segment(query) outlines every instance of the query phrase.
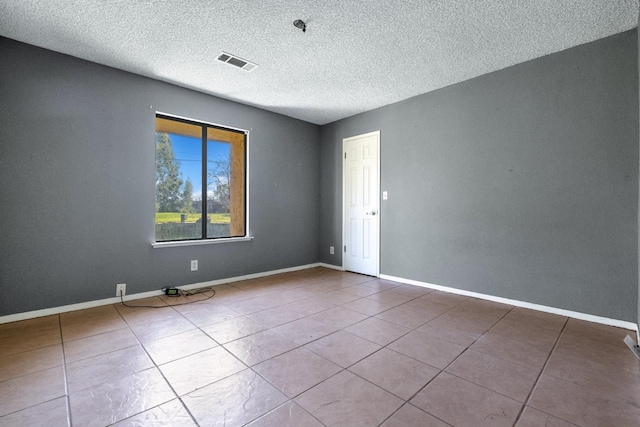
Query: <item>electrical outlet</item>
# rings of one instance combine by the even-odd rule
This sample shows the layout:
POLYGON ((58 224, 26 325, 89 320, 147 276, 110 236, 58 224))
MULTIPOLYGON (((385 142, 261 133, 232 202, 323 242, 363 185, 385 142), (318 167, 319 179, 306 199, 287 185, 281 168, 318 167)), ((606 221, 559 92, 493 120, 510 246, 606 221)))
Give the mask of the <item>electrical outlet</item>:
POLYGON ((334 246, 330 246, 329 249, 329 253, 333 255, 334 253, 334 246))
POLYGON ((197 271, 198 269, 198 260, 191 260, 191 271, 197 271))
POLYGON ((116 287, 116 297, 125 296, 126 294, 126 284, 117 284, 116 287))

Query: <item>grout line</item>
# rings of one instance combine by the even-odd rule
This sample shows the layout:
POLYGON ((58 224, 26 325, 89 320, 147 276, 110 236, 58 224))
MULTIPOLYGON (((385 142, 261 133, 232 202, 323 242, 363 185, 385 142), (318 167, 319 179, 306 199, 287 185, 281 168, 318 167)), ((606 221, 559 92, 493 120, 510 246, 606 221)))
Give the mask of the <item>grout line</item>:
MULTIPOLYGON (((365 356, 347 367, 343 367, 332 361, 328 359, 322 355, 315 352, 311 349, 304 347, 307 345, 327 337, 341 331, 348 333, 350 333, 344 329, 346 328, 371 318, 375 316, 373 316, 365 313, 361 313, 354 310, 349 310, 366 316, 366 318, 358 322, 351 324, 325 335, 319 337, 303 344, 300 344, 281 334, 268 327, 267 330, 270 330, 296 343, 298 346, 283 353, 282 353, 260 362, 261 363, 268 361, 287 353, 300 349, 304 349, 333 364, 340 368, 336 373, 311 386, 290 398, 280 390, 276 385, 271 383, 268 379, 263 376, 257 371, 254 368, 257 364, 251 366, 248 368, 257 375, 264 379, 264 380, 275 388, 289 399, 287 402, 283 403, 283 405, 290 401, 297 405, 294 399, 298 397, 307 391, 320 384, 332 378, 345 371, 361 379, 386 392, 388 392, 379 386, 362 377, 351 371, 348 368, 356 364, 386 347, 387 346, 380 346, 380 344, 370 341, 356 335, 355 336, 378 346, 381 347, 372 353, 365 356)), ((334 306, 313 314, 305 315, 301 318, 286 322, 282 324, 286 324, 289 323, 306 318, 309 318, 317 314, 324 312, 333 308, 340 307, 347 309, 346 307, 341 307, 347 303, 341 304, 337 304, 330 303, 334 306)), ((338 289, 330 290, 328 292, 320 293, 319 294, 303 298, 296 301, 301 301, 308 298, 312 298, 320 295, 327 294, 333 292, 342 290, 343 288, 338 289)), ((421 297, 427 294, 424 294, 413 298, 396 306, 389 308, 388 310, 395 308, 421 297)), ((317 420, 315 416, 302 408, 306 412, 310 414, 313 418, 317 420)), ((358 283, 351 286, 357 286, 363 283, 358 283)), ((367 297, 360 297, 355 300, 361 299, 367 297)), ((264 414, 257 418, 265 416, 267 414, 264 414)), ((278 408, 274 408, 273 410, 268 412, 269 413, 278 408)), ((413 330, 410 329, 407 333, 407 334, 413 330)), ((405 400, 397 396, 400 400, 405 400)), ((274 328, 277 327, 282 325, 276 325, 274 328)), ((322 283, 323 282, 318 282, 314 284, 322 283)), ((378 293, 385 291, 375 292, 378 293)), ((248 317, 248 315, 242 315, 248 317)), ((395 396, 393 393, 389 393, 391 394, 395 396)), ((285 306, 286 304, 281 305, 285 306)), ((272 308, 268 308, 267 310, 272 308)), ((267 326, 263 324, 265 327, 267 326)))
MULTIPOLYGON (((266 329, 257 333, 268 331, 274 332, 293 342, 296 346, 293 348, 252 365, 250 366, 202 329, 211 325, 209 325, 199 326, 174 307, 178 306, 167 304, 166 301, 158 296, 165 304, 162 308, 169 307, 195 327, 192 331, 198 331, 203 333, 226 352, 246 367, 240 371, 216 380, 211 383, 198 388, 194 391, 230 377, 244 371, 249 371, 261 378, 281 393, 287 400, 280 405, 263 414, 259 415, 257 419, 263 417, 290 402, 297 405, 294 399, 324 382, 346 371, 374 386, 387 392, 403 401, 401 405, 381 422, 381 424, 385 423, 399 411, 407 405, 413 405, 409 401, 425 389, 436 378, 444 372, 464 354, 468 352, 475 343, 481 339, 495 327, 500 322, 506 318, 518 306, 513 306, 497 319, 483 332, 469 344, 465 346, 464 350, 448 363, 444 368, 440 369, 400 352, 397 353, 426 365, 431 366, 439 371, 437 374, 407 399, 402 398, 388 391, 376 384, 349 370, 353 366, 383 349, 387 349, 396 352, 388 347, 388 346, 413 332, 459 307, 469 301, 484 301, 475 297, 470 297, 458 302, 443 312, 423 323, 415 327, 411 328, 375 317, 383 313, 403 306, 427 296, 434 291, 432 290, 423 294, 412 297, 408 300, 375 314, 371 315, 354 310, 343 306, 351 302, 370 297, 373 295, 391 291, 395 288, 380 290, 374 294, 365 296, 355 295, 358 299, 341 304, 331 303, 332 307, 320 311, 320 312, 307 315, 299 313, 302 317, 272 327, 268 327, 261 322, 258 322, 250 317, 253 314, 279 307, 285 307, 287 304, 319 296, 326 295, 332 292, 340 291, 353 286, 367 286, 367 282, 361 282, 357 283, 351 283, 347 286, 342 288, 327 290, 318 294, 309 296, 293 301, 247 314, 237 313, 240 315, 233 319, 246 318, 261 324, 266 329), (384 345, 379 344, 354 334, 360 338, 374 344, 380 348, 356 361, 347 367, 343 367, 310 349, 306 348, 306 345, 322 339, 341 331, 351 333, 345 329, 373 318, 388 323, 391 325, 407 328, 407 332, 384 345), (309 387, 292 397, 288 396, 266 378, 254 369, 259 363, 263 363, 298 349, 304 349, 313 353, 337 366, 339 369, 336 373, 309 387), (355 323, 347 325, 328 334, 319 337, 311 341, 301 344, 275 331, 274 328, 303 319, 311 318, 316 315, 336 307, 343 308, 365 316, 365 318, 355 323)), ((160 367, 153 359, 140 339, 133 330, 131 325, 122 313, 118 310, 117 303, 113 303, 113 307, 124 322, 128 330, 133 336, 136 342, 143 350, 152 363, 154 368, 158 371, 175 396, 189 415, 194 423, 198 425, 197 421, 185 403, 165 376, 160 367)), ((543 365, 524 402, 518 402, 522 405, 514 422, 514 425, 519 422, 548 364, 558 345, 559 341, 567 326, 569 320, 567 317, 555 340, 554 344, 543 365)), ((67 374, 67 365, 66 354, 62 337, 61 315, 57 315, 58 325, 58 331, 60 336, 63 354, 63 367, 68 425, 72 426, 70 402, 67 374)), ((311 282, 291 288, 282 288, 268 294, 255 296, 247 299, 271 297, 276 296, 281 293, 308 287, 315 287, 322 286, 323 283, 330 283, 336 281, 340 281, 340 277, 328 278, 323 276, 322 280, 311 282)), ((168 402, 164 402, 153 407, 144 409, 143 411, 130 415, 127 419, 163 405, 168 402)), ((227 305, 238 301, 227 303, 221 303, 213 304, 233 310, 232 308, 227 305)), ((466 331, 464 325, 452 324, 454 328, 462 331, 466 331)), ((494 391, 488 388, 462 378, 463 380, 488 390, 494 391)), ((251 291, 246 291, 231 284, 228 284, 238 291, 250 293, 251 291)), ((181 331, 159 339, 164 339, 187 331, 181 331)), ((316 417, 303 407, 304 412, 319 421, 316 417)), ((183 357, 188 357, 211 349, 206 349, 183 357)), ((251 334, 236 339, 231 342, 246 338, 255 334, 251 334)), ((436 338, 462 346, 449 340, 433 336, 436 338)), ((181 359, 181 358, 169 361, 165 363, 171 363, 181 359)), ((278 280, 268 284, 278 285, 278 280)), ((429 412, 423 411, 431 416, 439 419, 429 412)), ((115 331, 107 331, 100 334, 92 335, 94 336, 115 331)), ((456 375, 449 373, 447 374, 460 378, 456 375)), ((223 321, 210 324, 212 325, 223 322, 223 321)), ((399 293, 398 295, 411 296, 399 293)), ((82 339, 87 337, 77 338, 82 339)))
MULTIPOLYGON (((145 353, 153 365, 156 370, 162 377, 165 382, 169 387, 174 394, 175 398, 179 400, 181 404, 196 426, 199 426, 199 424, 187 406, 163 373, 159 366, 151 356, 146 348, 135 333, 131 328, 131 326, 127 320, 117 309, 114 303, 114 307, 127 326, 127 327, 138 344, 142 349, 145 353)), ((133 414, 128 417, 118 421, 119 422, 140 414, 160 406, 171 401, 171 400, 161 403, 153 407, 144 410, 138 413, 133 414)), ((159 307, 164 308, 164 305, 159 307)))
POLYGON ((68 384, 66 354, 65 349, 62 332, 61 315, 57 314, 58 320, 60 337, 61 343, 60 341, 62 351, 63 361, 63 372, 65 392, 66 401, 67 417, 68 426, 71 427, 72 425, 72 417, 70 405, 70 396, 68 384))
MULTIPOLYGON (((460 357, 476 342, 483 336, 510 312, 515 308, 513 307, 510 309, 502 316, 494 322, 490 328, 477 338, 470 344, 464 350, 442 369, 439 368, 394 350, 386 347, 394 342, 434 320, 447 313, 469 300, 477 298, 471 297, 461 301, 444 312, 424 323, 412 329, 408 332, 395 340, 382 347, 395 352, 418 362, 434 368, 440 371, 430 380, 420 388, 406 400, 397 396, 406 402, 381 422, 380 426, 389 419, 403 407, 408 404, 414 406, 410 402, 413 398, 423 390, 436 378, 460 357)), ((447 422, 428 412, 418 408, 420 410, 439 420, 448 425, 450 425, 447 422)), ((439 338, 445 341, 455 344, 450 341, 439 338)), ((422 295, 423 296, 432 292, 422 295)))
MULTIPOLYGON (((436 379, 442 373, 465 353, 469 350, 471 346, 480 339, 488 332, 499 322, 511 312, 516 307, 512 307, 499 318, 481 335, 470 344, 457 356, 442 369, 418 360, 406 355, 405 356, 422 363, 440 370, 441 371, 419 389, 405 401, 405 405, 403 405, 383 421, 383 423, 391 417, 403 407, 407 404, 411 404, 410 401, 436 379)), ((447 313, 471 299, 478 299, 471 297, 453 306, 448 310, 419 326, 409 331, 412 332, 447 313)), ((442 420, 433 414, 419 408, 419 409, 446 424, 448 424, 446 421, 442 420)), ((461 378, 462 380, 467 381, 473 384, 491 391, 495 393, 495 391, 486 388, 465 379, 461 378)), ((447 374, 455 376, 447 371, 447 374)), ((442 340, 449 342, 448 340, 442 340)), ((388 349, 394 351, 396 350, 388 349)))
POLYGON ((409 400, 406 400, 401 406, 394 411, 378 425, 378 427, 382 426, 384 424, 397 413, 403 408, 408 405, 413 407, 422 412, 438 420, 447 426, 455 427, 438 417, 412 404, 411 404, 409 400))
POLYGON ((539 373, 537 378, 529 392, 517 417, 515 423, 517 423, 521 418, 523 414, 525 409, 528 405, 529 401, 541 378, 553 354, 564 331, 568 323, 569 319, 568 316, 563 326, 559 333, 549 354, 539 373))

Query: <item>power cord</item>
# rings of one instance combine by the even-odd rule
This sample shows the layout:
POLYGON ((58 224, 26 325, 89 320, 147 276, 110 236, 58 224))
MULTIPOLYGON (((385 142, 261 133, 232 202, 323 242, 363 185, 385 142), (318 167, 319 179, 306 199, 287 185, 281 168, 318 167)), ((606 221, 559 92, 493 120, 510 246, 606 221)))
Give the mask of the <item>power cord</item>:
MULTIPOLYGON (((211 286, 209 287, 200 288, 192 290, 188 290, 178 289, 178 296, 191 296, 201 294, 201 293, 212 292, 212 294, 204 298, 192 301, 177 304, 173 304, 162 306, 140 305, 130 305, 125 303, 121 292, 120 296, 121 302, 123 306, 127 307, 136 308, 162 308, 180 306, 208 300, 214 297, 216 292, 214 288, 211 286)), ((164 291, 168 288, 163 288, 160 290, 164 291)))

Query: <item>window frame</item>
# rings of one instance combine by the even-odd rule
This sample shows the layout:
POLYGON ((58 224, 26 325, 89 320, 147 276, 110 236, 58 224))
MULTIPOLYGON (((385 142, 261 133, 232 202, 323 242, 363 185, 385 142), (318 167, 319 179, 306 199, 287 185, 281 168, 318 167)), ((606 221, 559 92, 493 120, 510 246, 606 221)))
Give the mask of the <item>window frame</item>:
POLYGON ((250 131, 248 130, 233 127, 157 111, 154 113, 154 136, 157 131, 156 122, 157 118, 198 126, 202 129, 201 141, 202 157, 202 193, 201 198, 202 237, 198 238, 194 238, 173 240, 156 240, 155 229, 153 240, 151 245, 155 248, 200 245, 247 241, 254 240, 250 234, 249 221, 249 139, 250 131), (244 136, 244 154, 243 158, 244 168, 243 178, 244 194, 243 206, 244 222, 244 235, 239 236, 217 237, 207 237, 207 222, 205 219, 207 215, 207 157, 207 143, 210 139, 207 137, 208 133, 208 129, 216 129, 236 133, 244 136))

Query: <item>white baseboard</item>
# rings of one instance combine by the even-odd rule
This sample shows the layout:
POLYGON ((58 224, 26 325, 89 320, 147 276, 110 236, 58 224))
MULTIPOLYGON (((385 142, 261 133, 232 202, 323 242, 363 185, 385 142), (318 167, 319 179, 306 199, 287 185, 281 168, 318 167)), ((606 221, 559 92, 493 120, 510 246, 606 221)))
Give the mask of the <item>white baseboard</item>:
MULTIPOLYGON (((122 302, 119 297, 109 298, 62 306, 14 314, 10 315, 0 316, 0 324, 7 323, 41 317, 73 311, 113 304, 122 302)), ((175 286, 179 288, 187 290, 236 282, 239 281, 265 277, 278 274, 303 270, 316 267, 325 266, 318 263, 305 265, 263 272, 204 282, 175 286)), ((151 291, 127 295, 122 299, 129 301, 162 295, 164 293, 160 290, 151 291)))
POLYGON ((340 271, 345 271, 344 267, 326 263, 318 263, 317 266, 335 270, 340 271))
POLYGON ((631 322, 614 319, 593 315, 537 304, 469 291, 409 279, 387 275, 380 275, 381 279, 393 281, 432 289, 496 302, 535 310, 559 315, 601 324, 618 327, 623 329, 635 331, 640 340, 638 324, 631 322))
MULTIPOLYGON (((540 311, 621 328, 636 332, 637 343, 640 343, 640 331, 636 323, 587 314, 563 309, 479 293, 393 276, 381 274, 380 279, 393 281, 471 297, 497 302, 540 311)), ((110 298, 14 314, 0 317, 0 324, 35 318, 106 305, 120 303, 120 297, 110 298)), ((344 267, 323 263, 314 263, 299 266, 210 281, 177 286, 182 289, 187 290, 230 283, 308 269, 316 267, 322 267, 340 271, 344 271, 344 267)), ((162 290, 157 290, 127 295, 122 299, 129 301, 162 295, 162 290)))

